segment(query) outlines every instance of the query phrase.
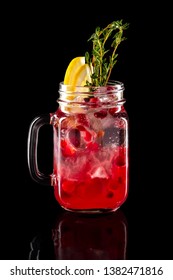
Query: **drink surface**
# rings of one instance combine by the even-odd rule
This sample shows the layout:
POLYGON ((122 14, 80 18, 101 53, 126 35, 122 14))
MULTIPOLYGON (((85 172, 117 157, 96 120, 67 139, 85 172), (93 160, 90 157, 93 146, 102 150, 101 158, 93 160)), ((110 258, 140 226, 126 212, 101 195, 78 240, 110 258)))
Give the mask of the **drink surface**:
POLYGON ((62 207, 69 210, 97 211, 110 211, 118 209, 127 198, 128 190, 128 137, 127 133, 128 125, 128 117, 123 105, 119 105, 111 108, 93 108, 84 112, 77 110, 69 112, 59 107, 53 118, 58 120, 53 124, 54 132, 54 169, 52 179, 56 198, 62 207))

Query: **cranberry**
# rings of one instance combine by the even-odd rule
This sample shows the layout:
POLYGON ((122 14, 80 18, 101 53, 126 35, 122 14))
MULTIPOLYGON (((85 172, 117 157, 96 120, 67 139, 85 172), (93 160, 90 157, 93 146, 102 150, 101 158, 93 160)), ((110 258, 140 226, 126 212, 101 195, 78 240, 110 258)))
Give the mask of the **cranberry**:
POLYGON ((102 110, 98 112, 93 113, 95 114, 93 115, 97 118, 101 118, 102 119, 106 117, 107 115, 107 110, 102 110))
POLYGON ((95 97, 91 97, 93 98, 90 98, 90 102, 89 100, 90 106, 95 107, 97 107, 99 102, 99 99, 95 97))
POLYGON ((81 124, 85 126, 89 127, 89 121, 86 115, 84 114, 77 114, 77 123, 81 124))
POLYGON ((111 108, 109 109, 109 113, 113 116, 117 113, 119 109, 117 108, 119 107, 114 107, 116 108, 111 108))

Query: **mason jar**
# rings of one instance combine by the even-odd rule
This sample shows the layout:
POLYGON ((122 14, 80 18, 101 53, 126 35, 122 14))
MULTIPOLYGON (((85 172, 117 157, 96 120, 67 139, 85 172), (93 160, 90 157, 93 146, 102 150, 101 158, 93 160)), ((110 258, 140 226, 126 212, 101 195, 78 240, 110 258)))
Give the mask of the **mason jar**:
POLYGON ((33 180, 41 184, 48 184, 53 187, 56 200, 61 207, 69 211, 88 213, 101 213, 115 211, 126 201, 128 195, 129 181, 129 140, 129 123, 127 111, 125 110, 124 85, 122 82, 112 80, 105 86, 77 86, 65 85, 62 81, 59 85, 59 96, 57 102, 58 104, 56 112, 45 115, 38 116, 31 122, 28 135, 28 165, 30 174, 33 180), (38 154, 37 150, 39 130, 44 124, 50 124, 53 129, 53 170, 51 174, 47 175, 40 171, 37 158, 38 154))

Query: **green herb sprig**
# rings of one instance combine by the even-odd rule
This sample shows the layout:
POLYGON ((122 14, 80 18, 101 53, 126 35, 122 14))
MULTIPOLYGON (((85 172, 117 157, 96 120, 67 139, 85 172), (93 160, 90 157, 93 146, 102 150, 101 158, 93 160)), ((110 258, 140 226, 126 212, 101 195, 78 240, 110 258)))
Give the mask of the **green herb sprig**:
POLYGON ((123 25, 123 20, 117 20, 119 21, 114 21, 106 26, 105 28, 101 29, 97 27, 92 35, 87 41, 92 41, 93 45, 91 55, 87 51, 85 54, 85 61, 89 66, 91 70, 91 82, 87 81, 87 85, 94 86, 105 86, 108 82, 110 78, 111 74, 113 68, 117 62, 117 56, 118 58, 117 49, 122 41, 126 40, 126 37, 123 36, 125 30, 129 28, 129 23, 124 23, 123 25), (108 43, 110 47, 106 49, 108 43))

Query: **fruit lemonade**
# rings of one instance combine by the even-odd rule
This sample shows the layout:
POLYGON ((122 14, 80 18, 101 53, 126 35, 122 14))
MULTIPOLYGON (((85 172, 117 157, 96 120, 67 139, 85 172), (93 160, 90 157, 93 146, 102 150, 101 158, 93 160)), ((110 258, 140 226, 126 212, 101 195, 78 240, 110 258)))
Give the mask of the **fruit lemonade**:
POLYGON ((118 208, 126 198, 127 194, 127 151, 127 113, 122 105, 118 105, 112 108, 97 108, 97 97, 92 97, 85 103, 89 103, 89 108, 82 113, 80 108, 75 108, 73 113, 66 111, 60 107, 56 113, 58 120, 59 129, 55 124, 54 143, 57 143, 54 148, 54 173, 58 179, 55 188, 55 192, 58 199, 65 208, 76 209, 86 209, 103 208, 107 209, 118 208))
MULTIPOLYGON (((60 89, 59 107, 56 113, 52 116, 54 133, 54 160, 53 183, 56 198, 63 208, 74 211, 80 210, 87 211, 110 211, 118 209, 127 198, 128 188, 128 137, 127 133, 128 125, 128 118, 127 113, 124 107, 124 99, 117 101, 118 95, 123 93, 123 84, 116 82, 112 83, 108 80, 103 83, 96 84, 94 70, 96 66, 85 54, 85 57, 77 57, 72 60, 67 68, 63 83, 59 86, 67 85, 66 93, 64 97, 60 89)), ((123 27, 121 20, 118 27, 123 27)), ((110 24, 108 28, 110 32, 110 24)))

